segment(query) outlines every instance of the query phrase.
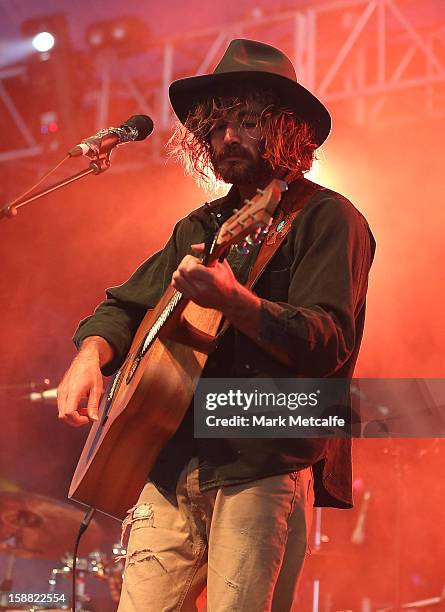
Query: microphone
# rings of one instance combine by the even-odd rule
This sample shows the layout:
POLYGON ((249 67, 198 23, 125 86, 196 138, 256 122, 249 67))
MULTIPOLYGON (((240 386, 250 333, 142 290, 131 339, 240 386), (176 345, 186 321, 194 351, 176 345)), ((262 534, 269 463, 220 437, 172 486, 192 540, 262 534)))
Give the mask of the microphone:
MULTIPOLYGON (((38 403, 44 405, 57 405, 57 394, 58 388, 49 388, 51 389, 46 389, 40 392, 33 392, 29 393, 22 397, 22 399, 26 399, 33 403, 38 403)), ((85 397, 81 397, 79 404, 79 408, 85 409, 87 406, 88 399, 85 397)))
POLYGON ((111 127, 100 130, 97 134, 85 139, 79 144, 69 150, 67 154, 71 157, 85 156, 90 157, 96 157, 100 152, 104 146, 110 149, 128 142, 144 140, 152 133, 154 126, 152 119, 146 115, 136 115, 131 117, 119 127, 111 127))
POLYGON ((47 389, 40 392, 31 392, 24 397, 32 402, 53 403, 57 403, 57 388, 50 388, 52 389, 47 389))

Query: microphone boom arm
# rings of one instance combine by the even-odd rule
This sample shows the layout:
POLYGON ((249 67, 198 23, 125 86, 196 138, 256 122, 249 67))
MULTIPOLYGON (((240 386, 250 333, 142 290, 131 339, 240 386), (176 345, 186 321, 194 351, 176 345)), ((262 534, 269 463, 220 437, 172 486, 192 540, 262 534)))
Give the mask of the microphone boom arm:
POLYGON ((33 194, 33 195, 16 200, 13 205, 8 205, 0 209, 0 218, 14 218, 17 214, 17 209, 38 199, 86 176, 92 174, 97 175, 102 173, 110 167, 110 156, 113 146, 109 147, 104 147, 90 164, 88 168, 84 170, 59 181, 48 187, 33 194))

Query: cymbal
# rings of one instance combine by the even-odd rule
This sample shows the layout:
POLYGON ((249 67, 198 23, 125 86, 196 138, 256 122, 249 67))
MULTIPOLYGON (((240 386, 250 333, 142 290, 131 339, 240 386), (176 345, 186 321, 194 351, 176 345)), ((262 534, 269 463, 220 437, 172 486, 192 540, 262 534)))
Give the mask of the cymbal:
POLYGON ((21 491, 21 487, 14 482, 0 475, 0 491, 8 491, 12 492, 21 491))
MULTIPOLYGON (((0 491, 0 552, 26 558, 52 559, 59 558, 67 551, 73 548, 80 524, 86 512, 69 504, 40 495, 23 492, 0 491)), ((97 549, 103 538, 102 530, 93 519, 82 539, 82 547, 86 547, 90 550, 97 549)))

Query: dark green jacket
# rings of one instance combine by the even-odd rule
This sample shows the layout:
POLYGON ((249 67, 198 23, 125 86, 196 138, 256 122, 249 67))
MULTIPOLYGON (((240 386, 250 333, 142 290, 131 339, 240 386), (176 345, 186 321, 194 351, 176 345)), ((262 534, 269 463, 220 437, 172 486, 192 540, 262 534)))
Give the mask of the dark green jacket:
MULTIPOLYGON (((280 363, 254 342, 232 327, 225 335, 219 347, 210 357, 203 375, 209 377, 352 377, 363 333, 368 275, 375 249, 375 243, 365 219, 346 198, 330 190, 321 188, 309 200, 294 221, 291 228, 254 290, 262 299, 260 341, 281 346, 294 365, 290 368, 280 363)), ((166 446, 150 476, 159 487, 168 490, 174 489, 178 475, 188 459, 195 455, 199 456, 201 489, 237 483, 313 466, 315 480, 315 505, 347 508, 352 505, 351 441, 347 439, 193 439, 193 409, 189 409, 187 416, 178 431, 166 446)), ((142 264, 125 284, 107 290, 107 299, 99 305, 94 314, 81 322, 74 339, 78 347, 86 336, 99 335, 107 339, 115 348, 115 360, 104 368, 104 374, 111 374, 122 364, 133 336, 147 308, 153 308, 170 282, 173 272, 183 257, 191 252, 190 245, 203 241, 203 228, 198 222, 187 217, 177 223, 166 246, 142 264)), ((234 207, 240 207, 236 190, 232 189, 229 195, 200 210, 211 209, 226 217, 234 207)), ((253 258, 232 255, 229 260, 238 279, 245 283, 253 258)), ((292 205, 298 182, 290 185, 285 202, 292 205)))

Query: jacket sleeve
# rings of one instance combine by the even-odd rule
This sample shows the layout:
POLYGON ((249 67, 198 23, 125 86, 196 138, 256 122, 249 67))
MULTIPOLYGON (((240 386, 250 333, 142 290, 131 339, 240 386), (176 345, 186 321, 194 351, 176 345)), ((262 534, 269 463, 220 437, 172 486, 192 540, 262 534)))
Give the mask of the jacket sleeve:
POLYGON ((308 205, 295 222, 294 241, 294 261, 291 267, 287 302, 273 302, 262 298, 260 322, 259 343, 266 347, 271 345, 282 354, 285 360, 298 375, 321 377, 332 375, 347 361, 360 338, 356 337, 356 319, 365 302, 368 276, 375 248, 375 243, 365 219, 345 198, 326 190, 325 195, 308 205))
POLYGON ((73 339, 78 348, 86 337, 96 335, 103 337, 113 346, 115 353, 114 359, 101 370, 108 376, 118 369, 123 362, 131 344, 134 335, 147 310, 154 307, 171 281, 171 277, 179 262, 178 261, 177 224, 171 237, 164 248, 146 260, 124 284, 106 290, 106 299, 96 309, 94 313, 80 322, 73 339))

